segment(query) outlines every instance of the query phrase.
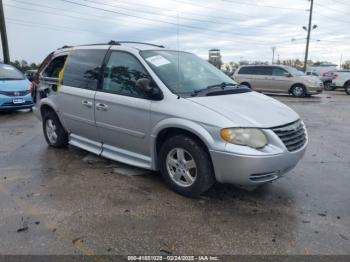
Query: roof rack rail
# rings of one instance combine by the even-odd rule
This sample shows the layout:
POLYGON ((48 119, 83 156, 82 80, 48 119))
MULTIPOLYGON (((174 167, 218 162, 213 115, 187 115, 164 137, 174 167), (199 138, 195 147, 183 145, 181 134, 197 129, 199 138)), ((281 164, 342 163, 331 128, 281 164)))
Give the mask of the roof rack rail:
POLYGON ((62 47, 57 49, 58 50, 69 48, 72 48, 74 46, 65 45, 63 46, 62 47))
POLYGON ((137 44, 141 44, 153 46, 161 48, 166 48, 162 45, 158 45, 150 43, 145 42, 131 41, 116 41, 112 40, 107 44, 114 45, 119 45, 125 43, 137 44))
MULTIPOLYGON (((120 45, 125 43, 138 44, 142 44, 146 45, 153 46, 161 48, 166 48, 162 45, 158 45, 150 43, 143 42, 131 41, 116 41, 112 40, 107 43, 99 43, 91 44, 77 45, 80 46, 89 46, 106 45, 120 45)), ((73 48, 75 46, 70 46, 66 45, 62 47, 57 49, 58 50, 69 48, 73 48)))

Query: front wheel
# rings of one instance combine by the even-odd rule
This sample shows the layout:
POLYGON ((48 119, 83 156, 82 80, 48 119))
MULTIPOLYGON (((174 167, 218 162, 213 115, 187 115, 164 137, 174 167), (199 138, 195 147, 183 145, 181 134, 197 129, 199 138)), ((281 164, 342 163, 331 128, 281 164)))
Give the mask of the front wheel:
POLYGON ((306 95, 306 88, 304 86, 300 85, 297 85, 293 87, 291 91, 292 95, 296 97, 305 97, 306 95))
POLYGON ((43 130, 45 138, 48 144, 49 145, 53 147, 60 148, 64 147, 68 145, 68 134, 64 129, 59 119, 55 113, 53 112, 49 112, 44 114, 43 119, 43 130))
POLYGON ((165 141, 160 150, 160 168, 161 174, 166 184, 174 191, 182 195, 189 197, 197 197, 209 189, 214 184, 215 180, 210 157, 206 149, 199 142, 199 141, 191 137, 182 135, 179 135, 172 137, 165 141))
POLYGON ((346 86, 345 84, 345 91, 349 96, 350 94, 350 84, 349 82, 346 86))

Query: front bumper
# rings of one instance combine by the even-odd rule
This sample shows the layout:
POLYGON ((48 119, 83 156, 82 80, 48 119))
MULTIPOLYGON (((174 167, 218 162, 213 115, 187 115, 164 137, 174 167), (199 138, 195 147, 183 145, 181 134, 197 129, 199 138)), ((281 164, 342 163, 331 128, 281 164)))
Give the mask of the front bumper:
POLYGON ((247 188, 254 188, 261 184, 269 182, 279 178, 295 167, 306 151, 307 142, 302 148, 296 151, 292 152, 285 151, 282 153, 274 155, 258 155, 260 156, 245 155, 228 152, 223 152, 211 150, 210 152, 212 160, 217 181, 223 183, 228 183, 233 184, 247 188))
POLYGON ((319 94, 323 92, 324 87, 323 85, 321 86, 308 86, 307 89, 307 94, 319 94))
POLYGON ((33 104, 33 103, 32 99, 30 95, 26 95, 28 96, 20 96, 12 97, 4 96, 0 96, 0 110, 15 110, 32 108, 33 104), (23 103, 16 104, 14 103, 13 102, 14 99, 23 99, 23 103))

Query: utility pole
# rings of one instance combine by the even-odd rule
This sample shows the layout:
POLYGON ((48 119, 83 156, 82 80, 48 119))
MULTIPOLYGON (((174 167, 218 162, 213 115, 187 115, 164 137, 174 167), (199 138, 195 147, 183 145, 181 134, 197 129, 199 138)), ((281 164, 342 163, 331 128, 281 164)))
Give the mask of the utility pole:
POLYGON ((309 18, 309 22, 307 30, 307 38, 306 47, 304 63, 304 69, 303 67, 304 72, 306 72, 307 66, 308 56, 309 48, 309 44, 310 40, 311 30, 315 28, 311 28, 312 21, 313 9, 314 0, 309 0, 310 2, 309 18))
POLYGON ((4 13, 3 4, 2 0, 0 0, 0 29, 3 53, 3 60, 5 64, 8 64, 10 62, 10 58, 8 44, 6 28, 4 13))
POLYGON ((272 47, 272 64, 274 64, 274 60, 276 47, 272 47))

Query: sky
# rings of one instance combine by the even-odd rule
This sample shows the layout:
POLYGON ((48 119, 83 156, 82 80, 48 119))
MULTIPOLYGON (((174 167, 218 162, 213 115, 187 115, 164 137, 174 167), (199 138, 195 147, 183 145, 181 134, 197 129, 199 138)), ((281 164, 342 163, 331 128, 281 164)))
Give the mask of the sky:
MULTIPOLYGON (((306 42, 306 32, 302 27, 308 25, 310 2, 306 0, 205 0, 200 1, 190 0, 29 0, 3 0, 11 60, 23 60, 39 63, 52 51, 65 45, 74 45, 96 43, 105 43, 111 40, 123 40, 149 42, 163 45, 170 48, 190 51, 205 59, 208 59, 208 49, 219 48, 224 62, 253 61, 272 61, 272 47, 276 47, 276 59, 284 60, 297 58, 303 61, 306 42)), ((316 61, 328 61, 339 64, 341 60, 350 60, 350 0, 314 0, 313 24, 318 26, 311 32, 310 52, 309 59, 316 61)))

